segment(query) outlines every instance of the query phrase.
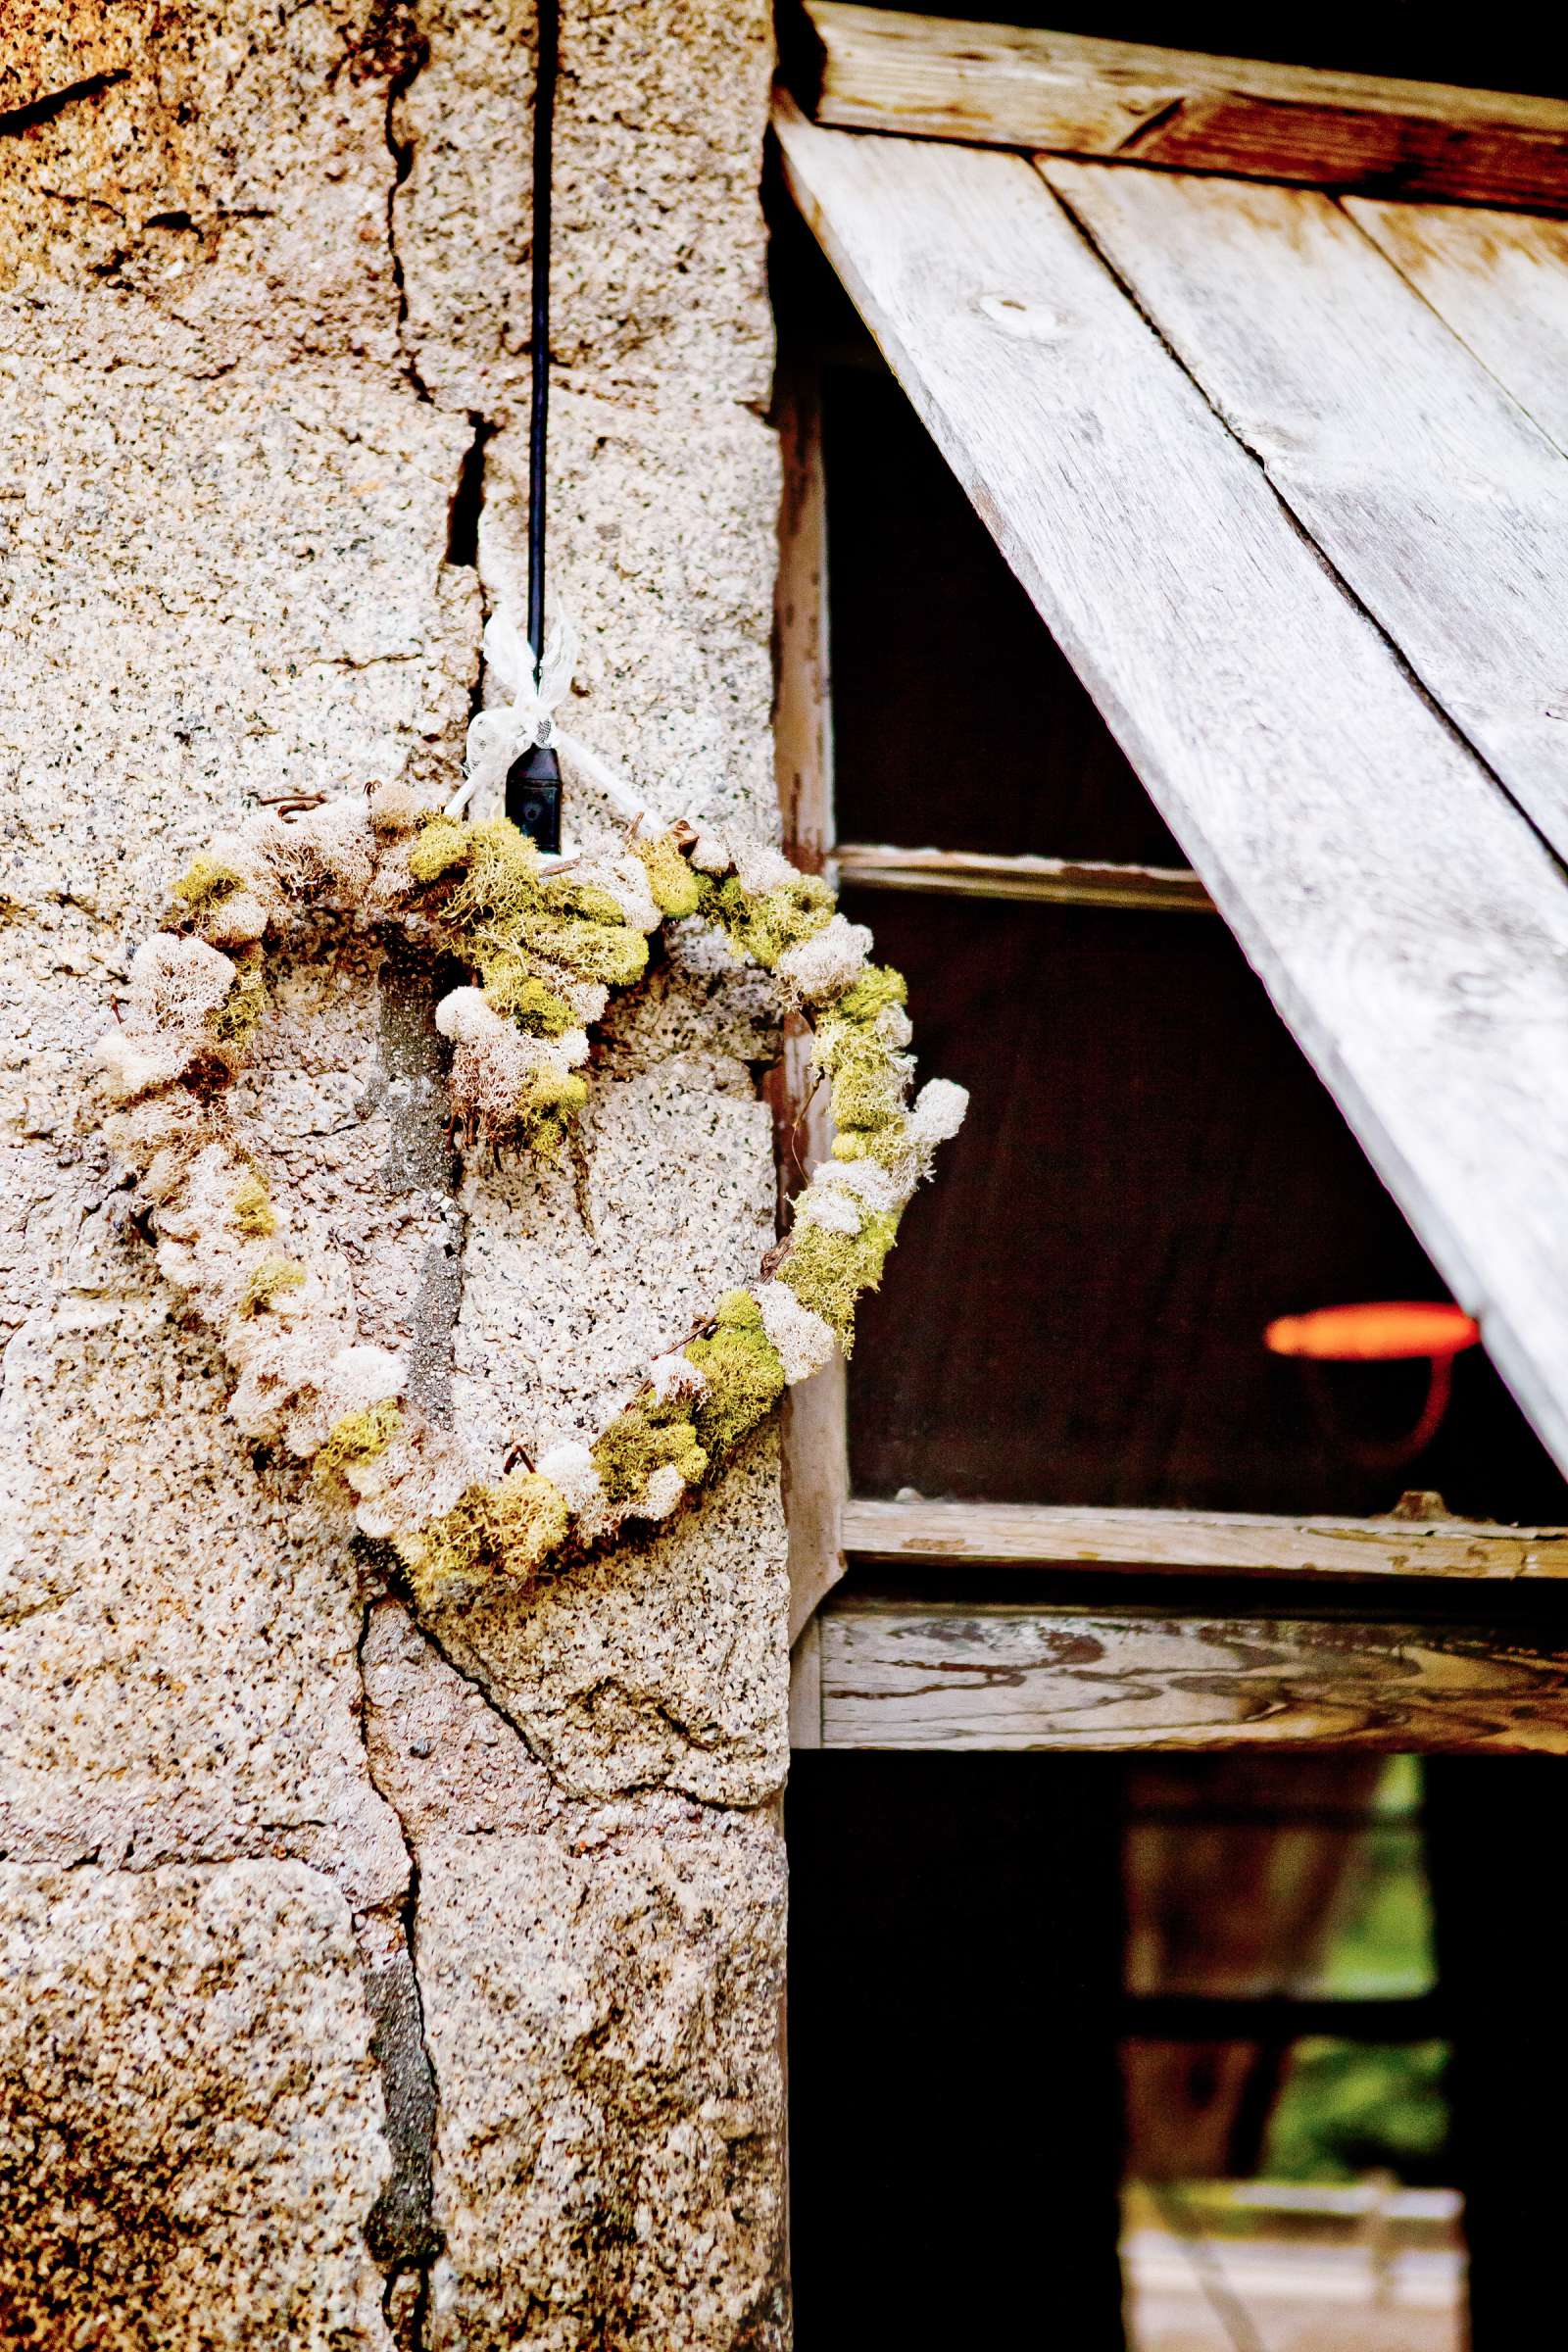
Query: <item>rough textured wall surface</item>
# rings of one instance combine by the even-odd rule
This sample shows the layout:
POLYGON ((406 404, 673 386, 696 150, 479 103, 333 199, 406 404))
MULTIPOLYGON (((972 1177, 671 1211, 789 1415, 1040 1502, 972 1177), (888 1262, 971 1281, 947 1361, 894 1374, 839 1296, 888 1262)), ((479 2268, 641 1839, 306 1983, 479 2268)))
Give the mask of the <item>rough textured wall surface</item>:
MULTIPOLYGON (((222 1415, 222 1368, 159 1281, 83 1106, 84 1059, 183 858, 261 799, 291 789, 454 781, 488 612, 519 609, 533 14, 505 0, 16 0, 0 64, 0 932, 5 1542, 0 1599, 0 2341, 152 2347, 777 2347, 785 2342, 777 2005, 784 1890, 774 1802, 785 1763, 784 1569, 774 1457, 765 1440, 691 1516, 592 1565, 532 1607, 422 1630, 289 1466, 258 1457, 222 1415)), ((758 191, 770 42, 761 0, 565 0, 558 118, 553 590, 583 637, 571 722, 662 805, 772 824, 768 715, 775 447, 762 417, 771 356, 758 191)), ((352 1259, 363 1336, 414 1348, 422 1394, 501 1458, 598 1423, 770 1239, 772 1181, 758 1077, 777 1044, 767 995, 709 941, 684 936, 606 1027, 585 1126, 587 1170, 452 1171, 443 1133, 428 976, 408 955, 323 933, 282 986, 241 1107, 289 1212, 352 1259)), ((607 819, 573 787, 569 822, 591 839, 607 819)))

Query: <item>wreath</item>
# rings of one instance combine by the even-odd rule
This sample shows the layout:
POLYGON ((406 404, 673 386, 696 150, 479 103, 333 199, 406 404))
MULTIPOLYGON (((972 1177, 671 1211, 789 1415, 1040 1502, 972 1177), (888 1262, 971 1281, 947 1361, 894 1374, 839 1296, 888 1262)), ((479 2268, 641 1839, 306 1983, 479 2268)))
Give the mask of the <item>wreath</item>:
MULTIPOLYGON (((135 954, 123 1014, 98 1048, 110 1097, 105 1135, 137 1183, 133 1205, 156 1241, 158 1266, 217 1336, 237 1379, 227 1409, 242 1432, 311 1463, 316 1488, 370 1537, 391 1541, 421 1608, 462 1607, 609 1544, 629 1524, 662 1521, 714 1477, 784 1394, 852 1344, 857 1299, 878 1282, 905 1205, 965 1112, 964 1090, 938 1079, 910 1100, 913 1072, 903 978, 869 959, 871 934, 837 912, 832 889, 762 843, 733 843, 686 822, 630 832, 610 853, 550 860, 507 818, 425 808, 405 785, 383 784, 312 809, 262 812, 195 858, 174 886, 169 923, 135 954), (436 1026, 451 1043, 450 1093, 455 1131, 465 1147, 561 1152, 588 1097, 589 1027, 647 968, 650 939, 668 919, 701 918, 775 978, 786 1003, 811 1025, 813 1068, 829 1082, 836 1142, 796 1200, 791 1225, 751 1285, 722 1295, 696 1334, 654 1360, 633 1396, 591 1445, 557 1444, 535 1463, 488 1480, 459 1437, 410 1404, 404 1360, 355 1338, 352 1305, 321 1267, 289 1245, 262 1164, 228 1118, 226 1092, 269 1014, 269 967, 301 918, 324 912, 398 930, 471 975, 436 1005, 436 1026)), ((517 726, 487 746, 487 759, 506 758, 517 726)), ((518 723, 537 740, 549 721, 534 710, 518 723)))

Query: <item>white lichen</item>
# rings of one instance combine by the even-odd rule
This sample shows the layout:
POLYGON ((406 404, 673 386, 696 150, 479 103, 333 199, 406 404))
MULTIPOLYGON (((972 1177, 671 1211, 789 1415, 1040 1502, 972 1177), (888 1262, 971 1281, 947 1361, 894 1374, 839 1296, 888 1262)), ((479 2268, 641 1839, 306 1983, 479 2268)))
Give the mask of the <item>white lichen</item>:
POLYGON ((872 946, 872 935, 866 927, 847 921, 841 914, 835 914, 824 928, 786 952, 775 966, 779 977, 807 1005, 825 1004, 839 997, 855 984, 863 970, 872 946))
POLYGON ((836 1336, 828 1324, 801 1301, 787 1285, 774 1280, 758 1286, 753 1294, 761 1312, 763 1328, 784 1368, 786 1379, 793 1384, 807 1379, 829 1363, 837 1348, 836 1336))
POLYGON ((968 1108, 969 1097, 966 1089, 949 1080, 933 1079, 922 1088, 908 1115, 906 1134, 922 1151, 931 1151, 939 1144, 956 1136, 962 1125, 968 1108))
POLYGON ((734 845, 732 853, 733 869, 743 888, 751 895, 762 897, 799 880, 798 871, 775 846, 760 840, 744 840, 734 845))
POLYGON ((235 982, 236 968, 228 956, 199 939, 159 932, 139 947, 129 966, 129 1004, 125 1025, 137 1033, 159 1032, 170 1042, 195 1033, 224 1002, 235 982))
POLYGON ((703 1372, 683 1352, 674 1351, 656 1358, 649 1366, 649 1384, 658 1401, 663 1403, 684 1399, 697 1400, 704 1395, 707 1384, 703 1372))
POLYGON ((628 1516, 641 1520, 660 1521, 667 1517, 678 1507, 686 1493, 686 1484, 679 1469, 674 1464, 665 1464, 655 1470, 648 1479, 642 1493, 628 1507, 628 1516))

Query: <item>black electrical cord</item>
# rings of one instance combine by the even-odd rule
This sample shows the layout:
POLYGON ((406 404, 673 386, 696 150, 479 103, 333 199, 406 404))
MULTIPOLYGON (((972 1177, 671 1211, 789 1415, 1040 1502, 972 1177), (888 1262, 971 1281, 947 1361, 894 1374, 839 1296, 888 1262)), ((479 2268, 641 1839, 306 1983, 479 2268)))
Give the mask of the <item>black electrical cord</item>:
MULTIPOLYGON (((530 356, 531 388, 529 435, 527 550, 527 636, 534 653, 536 685, 542 668, 545 623, 547 456, 550 360, 550 273, 553 134, 560 33, 559 0, 538 0, 533 135, 530 356)), ((562 791, 558 756, 549 747, 535 746, 513 763, 506 782, 506 814, 546 853, 560 850, 562 791)))
POLYGON ((545 621, 546 464, 550 367, 550 269, 553 129, 559 52, 559 0, 538 0, 536 83, 533 127, 532 220, 532 273, 530 350, 531 387, 529 462, 527 633, 537 659, 542 659, 545 621))

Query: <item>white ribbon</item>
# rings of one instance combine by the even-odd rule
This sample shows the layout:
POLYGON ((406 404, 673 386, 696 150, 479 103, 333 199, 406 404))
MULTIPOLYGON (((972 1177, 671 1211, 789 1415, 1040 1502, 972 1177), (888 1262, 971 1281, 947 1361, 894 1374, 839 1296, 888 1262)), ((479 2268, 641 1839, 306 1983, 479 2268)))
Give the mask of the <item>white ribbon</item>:
POLYGON ((472 799, 488 805, 500 799, 510 767, 526 750, 555 743, 554 710, 569 686, 577 643, 569 623, 558 622, 547 636, 542 663, 510 617, 497 612, 486 624, 481 645, 485 666, 509 699, 477 712, 466 731, 466 784, 448 810, 459 815, 472 799))
POLYGON ((511 699, 476 713, 466 732, 466 782, 445 808, 448 816, 460 817, 471 803, 487 813, 502 806, 507 776, 515 760, 535 745, 555 748, 582 770, 625 819, 662 824, 656 811, 618 773, 577 738, 556 726, 555 710, 568 690, 577 651, 576 632, 569 621, 558 620, 547 635, 542 663, 510 617, 497 612, 485 625, 481 647, 486 666, 511 699))

